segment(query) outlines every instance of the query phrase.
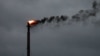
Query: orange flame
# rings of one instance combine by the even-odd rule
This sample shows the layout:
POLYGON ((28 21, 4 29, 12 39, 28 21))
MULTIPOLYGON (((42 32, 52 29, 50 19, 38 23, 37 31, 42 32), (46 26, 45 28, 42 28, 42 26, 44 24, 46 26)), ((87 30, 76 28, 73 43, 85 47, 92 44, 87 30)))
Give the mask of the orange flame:
POLYGON ((38 22, 35 20, 29 20, 28 23, 30 26, 34 25, 38 22))

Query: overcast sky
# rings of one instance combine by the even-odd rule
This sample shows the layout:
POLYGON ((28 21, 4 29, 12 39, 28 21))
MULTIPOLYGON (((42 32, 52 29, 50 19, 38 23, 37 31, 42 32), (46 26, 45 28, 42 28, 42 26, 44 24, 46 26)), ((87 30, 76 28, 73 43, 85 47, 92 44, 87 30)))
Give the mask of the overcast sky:
MULTIPOLYGON (((77 14, 79 10, 83 9, 84 10, 93 9, 91 8, 93 0, 0 0, 0 56, 26 56, 26 31, 27 33, 26 24, 27 20, 32 19, 42 19, 43 17, 58 16, 63 15, 67 15, 70 17, 75 14, 77 14)), ((100 21, 100 13, 99 13, 95 16, 97 17, 91 17, 88 19, 95 19, 96 24, 91 23, 91 21, 87 21, 87 23, 75 23, 71 25, 69 25, 65 22, 66 23, 61 23, 58 25, 60 26, 51 24, 41 25, 31 29, 31 56, 100 56, 100 21)), ((99 0, 98 1, 99 3, 99 0)))

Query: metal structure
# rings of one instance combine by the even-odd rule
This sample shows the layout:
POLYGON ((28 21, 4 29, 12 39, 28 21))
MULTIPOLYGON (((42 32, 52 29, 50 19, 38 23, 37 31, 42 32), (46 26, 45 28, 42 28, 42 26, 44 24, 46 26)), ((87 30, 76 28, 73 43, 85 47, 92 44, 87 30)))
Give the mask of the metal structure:
POLYGON ((27 25, 27 56, 30 56, 30 26, 28 22, 27 25))
POLYGON ((30 56, 30 28, 38 23, 37 22, 36 20, 29 20, 27 23, 27 56, 30 56))

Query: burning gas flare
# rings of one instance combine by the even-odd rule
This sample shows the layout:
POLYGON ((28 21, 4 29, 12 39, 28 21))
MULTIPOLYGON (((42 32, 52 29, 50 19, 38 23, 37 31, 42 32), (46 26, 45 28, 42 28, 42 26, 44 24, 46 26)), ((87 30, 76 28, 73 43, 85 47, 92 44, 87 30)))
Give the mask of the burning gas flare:
POLYGON ((37 21, 35 20, 29 20, 28 23, 30 26, 37 24, 37 21))

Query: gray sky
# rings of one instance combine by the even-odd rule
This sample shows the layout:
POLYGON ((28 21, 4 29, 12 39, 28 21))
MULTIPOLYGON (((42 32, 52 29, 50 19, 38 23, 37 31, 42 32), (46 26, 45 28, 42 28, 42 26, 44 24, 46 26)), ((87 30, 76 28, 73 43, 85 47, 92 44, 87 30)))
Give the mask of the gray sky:
MULTIPOLYGON (((57 16, 64 15, 68 15, 69 17, 73 15, 78 13, 79 10, 84 9, 82 10, 92 9, 91 6, 91 5, 93 1, 91 0, 0 0, 0 56, 26 56, 26 31, 27 33, 26 24, 27 20, 32 19, 40 19, 44 17, 57 16)), ((96 19, 95 24, 94 24, 89 21, 88 22, 88 23, 83 24, 79 22, 80 23, 75 23, 71 25, 67 25, 66 23, 61 23, 60 26, 56 27, 56 26, 51 24, 41 25, 31 29, 31 55, 34 56, 100 56, 100 21, 100 13, 98 13, 96 17, 91 17, 88 19, 96 19)), ((99 0, 98 1, 99 3, 99 0)))

